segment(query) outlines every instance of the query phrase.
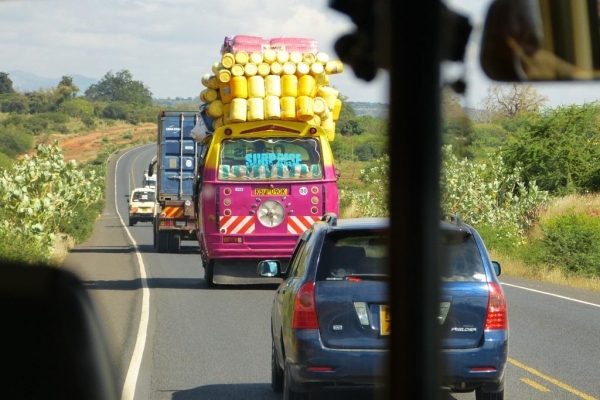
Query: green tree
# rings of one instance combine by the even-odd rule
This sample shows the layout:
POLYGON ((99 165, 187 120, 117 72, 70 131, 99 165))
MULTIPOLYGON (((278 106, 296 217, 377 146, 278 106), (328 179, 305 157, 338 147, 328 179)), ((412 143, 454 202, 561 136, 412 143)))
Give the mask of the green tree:
POLYGON ((70 101, 63 102, 58 108, 59 112, 63 113, 71 117, 82 119, 94 116, 94 108, 92 104, 87 100, 83 98, 77 98, 70 101))
POLYGON ((72 78, 68 76, 63 76, 56 89, 56 104, 59 105, 64 102, 69 100, 74 99, 79 89, 73 82, 72 78))
POLYGON ((341 100, 342 104, 339 116, 336 125, 338 128, 346 123, 347 121, 356 117, 355 111, 352 107, 347 101, 347 97, 343 96, 341 94, 337 97, 341 100))
POLYGON ((487 158, 490 153, 498 153, 508 138, 508 134, 502 126, 495 124, 474 124, 472 127, 473 134, 472 151, 475 159, 480 159, 487 158))
POLYGON ((8 74, 4 72, 0 72, 0 94, 10 94, 14 93, 13 84, 12 80, 10 79, 8 74))
POLYGON ((446 87, 441 92, 442 125, 441 129, 443 144, 450 145, 453 150, 458 157, 473 157, 473 152, 472 148, 473 136, 472 121, 460 103, 460 99, 450 88, 446 87))
POLYGON ((371 142, 367 142, 360 145, 356 148, 356 154, 359 160, 362 161, 371 161, 377 155, 373 145, 371 142))
POLYGON ((6 112, 20 114, 29 114, 30 110, 30 106, 28 96, 16 92, 7 96, 2 103, 2 112, 6 112))
POLYGON ((31 114, 35 114, 48 112, 56 109, 56 97, 54 89, 41 89, 36 91, 26 93, 26 97, 28 98, 29 108, 31 114))
POLYGON ((150 105, 152 102, 152 93, 149 89, 143 82, 134 80, 132 74, 127 70, 122 70, 114 74, 110 71, 96 84, 89 87, 85 93, 85 97, 93 101, 102 101, 111 102, 120 101, 128 104, 143 105, 150 105))
POLYGON ((597 130, 597 122, 600 116, 600 107, 595 103, 588 103, 583 105, 574 105, 559 107, 548 112, 539 119, 531 121, 529 125, 521 129, 510 138, 503 150, 506 162, 510 166, 522 166, 524 178, 529 182, 536 181, 540 188, 556 195, 589 191, 600 191, 600 166, 598 162, 600 158, 600 137, 597 130))
POLYGON ((343 122, 339 126, 339 130, 341 134, 346 136, 359 135, 363 133, 364 129, 357 118, 354 118, 343 122))

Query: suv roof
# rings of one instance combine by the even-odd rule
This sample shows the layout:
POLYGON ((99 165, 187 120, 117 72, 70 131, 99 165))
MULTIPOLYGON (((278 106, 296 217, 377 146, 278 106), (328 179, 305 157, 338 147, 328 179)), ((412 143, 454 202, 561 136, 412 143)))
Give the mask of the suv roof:
POLYGON ((389 218, 378 218, 374 217, 368 218, 356 218, 340 219, 338 220, 336 215, 332 213, 329 213, 324 215, 321 220, 315 224, 327 224, 329 231, 363 229, 376 229, 389 228, 389 218))
MULTIPOLYGON (((323 216, 321 220, 317 224, 328 224, 328 232, 343 230, 368 229, 382 229, 389 228, 389 218, 381 217, 359 218, 338 219, 336 215, 332 213, 328 213, 323 216)), ((458 216, 451 214, 442 214, 440 226, 442 230, 448 231, 449 230, 466 234, 472 234, 472 227, 464 223, 458 216)))

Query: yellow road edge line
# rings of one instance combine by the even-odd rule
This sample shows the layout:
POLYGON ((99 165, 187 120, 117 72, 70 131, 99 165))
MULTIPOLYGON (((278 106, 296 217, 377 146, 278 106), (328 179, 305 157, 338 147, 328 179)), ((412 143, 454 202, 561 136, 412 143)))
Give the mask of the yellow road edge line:
POLYGON ((598 400, 594 397, 579 391, 564 383, 558 380, 544 374, 538 371, 531 367, 527 366, 512 358, 508 358, 508 361, 514 365, 526 371, 559 387, 562 389, 586 400, 598 400))
POLYGON ((542 392, 549 392, 550 390, 544 386, 538 383, 527 378, 521 378, 521 381, 525 383, 542 392))

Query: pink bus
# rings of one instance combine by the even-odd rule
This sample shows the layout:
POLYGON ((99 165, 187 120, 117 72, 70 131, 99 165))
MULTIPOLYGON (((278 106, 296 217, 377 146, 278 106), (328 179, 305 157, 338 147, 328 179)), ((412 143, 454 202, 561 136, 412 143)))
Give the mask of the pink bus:
POLYGON ((326 132, 320 127, 303 122, 277 120, 233 124, 222 126, 215 131, 205 153, 201 155, 195 187, 195 199, 197 218, 197 235, 201 252, 207 285, 229 284, 266 283, 265 278, 259 278, 256 273, 257 262, 267 259, 278 259, 285 265, 289 259, 299 236, 326 213, 339 211, 339 202, 336 173, 331 149, 326 132))

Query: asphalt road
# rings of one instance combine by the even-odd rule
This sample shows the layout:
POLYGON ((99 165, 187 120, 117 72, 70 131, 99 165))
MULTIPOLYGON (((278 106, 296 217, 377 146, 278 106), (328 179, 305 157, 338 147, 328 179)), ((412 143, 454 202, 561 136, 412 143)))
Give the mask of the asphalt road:
MULTIPOLYGON (((270 391, 270 345, 269 318, 274 286, 246 287, 230 287, 208 290, 203 279, 203 270, 195 242, 183 242, 181 254, 158 254, 152 248, 152 223, 141 223, 128 228, 126 194, 141 181, 143 173, 155 152, 155 146, 149 145, 128 152, 110 162, 107 186, 107 205, 90 240, 74 249, 66 260, 65 267, 76 273, 88 288, 103 325, 115 366, 115 373, 125 399, 280 399, 270 391)), ((501 275, 509 309, 510 345, 505 398, 512 399, 600 399, 600 294, 501 275)), ((320 398, 378 398, 378 392, 332 391, 315 397, 320 398)), ((473 400, 474 394, 451 394, 448 398, 473 400)))

